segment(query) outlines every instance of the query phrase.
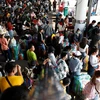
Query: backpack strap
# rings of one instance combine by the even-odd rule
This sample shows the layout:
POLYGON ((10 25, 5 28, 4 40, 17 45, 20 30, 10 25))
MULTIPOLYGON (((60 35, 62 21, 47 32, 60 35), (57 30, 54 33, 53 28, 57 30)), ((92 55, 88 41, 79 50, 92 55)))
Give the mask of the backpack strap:
POLYGON ((9 80, 7 76, 5 77, 7 82, 8 82, 11 87, 12 87, 12 85, 9 80))
POLYGON ((99 95, 100 97, 100 93, 97 89, 95 84, 95 89, 96 91, 99 95))

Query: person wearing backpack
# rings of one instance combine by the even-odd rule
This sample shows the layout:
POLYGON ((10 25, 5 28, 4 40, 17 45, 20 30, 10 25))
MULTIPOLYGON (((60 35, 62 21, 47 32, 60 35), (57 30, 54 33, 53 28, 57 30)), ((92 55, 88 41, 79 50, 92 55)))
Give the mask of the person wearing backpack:
POLYGON ((96 70, 94 73, 94 74, 91 79, 85 86, 82 93, 83 93, 84 97, 84 100, 99 100, 100 90, 100 70, 96 70))
POLYGON ((24 82, 23 75, 22 77, 21 67, 18 65, 13 61, 9 62, 7 62, 5 66, 5 71, 7 74, 7 76, 5 77, 1 77, 0 80, 0 91, 2 92, 8 88, 14 86, 21 86, 24 82))

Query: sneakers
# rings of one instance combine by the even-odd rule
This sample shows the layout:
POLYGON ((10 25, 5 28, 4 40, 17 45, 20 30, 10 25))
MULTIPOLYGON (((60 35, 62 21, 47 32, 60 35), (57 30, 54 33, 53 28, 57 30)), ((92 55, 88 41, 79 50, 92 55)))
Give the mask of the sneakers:
POLYGON ((11 59, 12 60, 7 59, 6 62, 10 62, 8 61, 12 62, 15 62, 15 60, 11 59))
POLYGON ((5 61, 8 62, 10 60, 8 59, 5 61))
POLYGON ((10 62, 15 62, 15 60, 11 59, 10 62))

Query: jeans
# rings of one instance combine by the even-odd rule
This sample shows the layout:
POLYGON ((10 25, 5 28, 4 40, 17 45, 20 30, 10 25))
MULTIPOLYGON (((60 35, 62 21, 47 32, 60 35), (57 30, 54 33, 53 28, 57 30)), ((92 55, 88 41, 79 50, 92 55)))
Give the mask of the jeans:
POLYGON ((6 59, 7 61, 7 59, 11 60, 11 54, 10 49, 6 50, 3 50, 4 55, 6 59))
POLYGON ((44 44, 40 44, 40 46, 39 46, 43 51, 46 50, 46 49, 44 44))

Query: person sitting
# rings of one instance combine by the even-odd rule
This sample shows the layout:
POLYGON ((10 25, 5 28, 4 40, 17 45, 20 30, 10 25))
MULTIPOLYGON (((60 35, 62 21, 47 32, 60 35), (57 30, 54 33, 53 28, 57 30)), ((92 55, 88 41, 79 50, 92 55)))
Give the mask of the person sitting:
POLYGON ((23 84, 24 80, 23 80, 23 77, 21 72, 21 67, 14 62, 7 62, 5 66, 5 71, 7 75, 6 77, 2 77, 0 78, 0 91, 2 92, 8 88, 13 86, 17 86, 17 85, 19 86, 23 84), (9 80, 7 81, 7 80, 9 80), (8 82, 8 81, 10 81, 8 82))
POLYGON ((81 30, 78 28, 75 33, 74 38, 75 43, 78 44, 80 43, 78 42, 81 42, 83 36, 81 30))

